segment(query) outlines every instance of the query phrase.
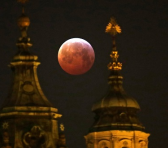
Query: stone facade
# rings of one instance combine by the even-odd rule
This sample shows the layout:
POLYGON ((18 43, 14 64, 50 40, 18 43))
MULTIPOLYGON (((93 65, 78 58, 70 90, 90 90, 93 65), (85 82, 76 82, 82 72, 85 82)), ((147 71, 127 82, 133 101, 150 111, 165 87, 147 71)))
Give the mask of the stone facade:
POLYGON ((109 131, 95 132, 89 133, 89 134, 85 136, 86 142, 86 144, 87 148, 148 148, 148 138, 149 134, 141 131, 130 131, 116 130, 113 130, 109 131))

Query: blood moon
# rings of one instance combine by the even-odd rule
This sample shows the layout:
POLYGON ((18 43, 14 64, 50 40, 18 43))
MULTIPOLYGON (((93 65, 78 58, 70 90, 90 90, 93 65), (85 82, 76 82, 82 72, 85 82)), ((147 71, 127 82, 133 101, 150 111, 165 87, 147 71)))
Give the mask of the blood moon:
POLYGON ((66 72, 72 75, 80 75, 86 73, 92 66, 94 62, 95 58, 95 56, 94 51, 92 47, 88 42, 83 39, 79 38, 72 38, 63 43, 60 48, 58 52, 58 61, 62 69, 66 72))

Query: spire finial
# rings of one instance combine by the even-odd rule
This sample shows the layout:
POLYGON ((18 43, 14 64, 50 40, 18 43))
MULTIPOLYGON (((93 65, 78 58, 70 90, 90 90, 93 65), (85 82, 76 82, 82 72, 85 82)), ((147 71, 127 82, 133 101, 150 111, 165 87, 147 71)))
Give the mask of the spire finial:
POLYGON ((115 18, 113 16, 112 18, 111 16, 110 21, 106 27, 105 33, 106 32, 112 35, 113 36, 114 36, 118 33, 121 33, 121 29, 119 25, 117 23, 115 18))
POLYGON ((16 45, 21 49, 28 50, 28 47, 30 47, 33 45, 30 43, 30 39, 27 34, 27 31, 30 24, 30 20, 28 16, 25 15, 25 11, 24 6, 25 3, 29 1, 27 0, 17 0, 18 2, 22 4, 22 13, 18 20, 18 22, 17 22, 21 32, 21 36, 18 41, 16 45))
POLYGON ((116 37, 117 33, 121 33, 121 29, 119 25, 117 23, 114 17, 111 17, 110 21, 106 27, 106 28, 105 32, 111 34, 112 36, 112 45, 113 43, 112 47, 112 51, 110 55, 111 59, 112 57, 112 63, 111 61, 108 65, 108 69, 111 70, 121 70, 122 68, 122 63, 118 62, 118 56, 119 58, 118 52, 116 48, 116 44, 115 35, 116 37))
POLYGON ((24 14, 25 13, 24 4, 30 0, 18 0, 16 1, 22 4, 22 14, 24 14))

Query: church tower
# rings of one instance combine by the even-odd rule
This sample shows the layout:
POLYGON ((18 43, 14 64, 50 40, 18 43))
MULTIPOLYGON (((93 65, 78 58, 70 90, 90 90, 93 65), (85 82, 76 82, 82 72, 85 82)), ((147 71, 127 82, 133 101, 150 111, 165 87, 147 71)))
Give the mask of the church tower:
POLYGON ((110 75, 108 79, 108 82, 110 86, 110 89, 106 96, 103 97, 100 101, 93 105, 92 110, 95 114, 95 119, 94 123, 89 130, 88 134, 85 136, 87 148, 148 148, 148 137, 150 134, 144 132, 144 126, 140 122, 137 116, 137 113, 140 109, 140 107, 136 100, 128 95, 123 88, 122 84, 123 82, 123 77, 120 73, 122 68, 122 64, 118 60, 118 56, 119 58, 118 52, 116 48, 116 42, 115 37, 117 33, 121 33, 120 26, 116 22, 115 18, 111 18, 110 22, 106 28, 106 32, 112 35, 112 51, 110 55, 112 62, 108 63, 108 68, 110 71, 110 75))
MULTIPOLYGON (((30 50, 31 45, 30 39, 27 34, 27 30, 30 24, 30 19, 26 15, 24 11, 24 6, 22 9, 22 13, 18 20, 18 25, 20 29, 21 35, 18 40, 17 44, 18 50, 14 56, 9 66, 13 73, 13 81, 10 92, 7 98, 2 106, 0 110, 0 147, 3 148, 56 148, 59 140, 58 126, 57 119, 62 116, 58 112, 57 108, 54 108, 48 100, 43 93, 38 80, 36 69, 40 62, 38 62, 38 56, 34 55, 30 50)), ((24 5, 27 0, 17 0, 24 5)))

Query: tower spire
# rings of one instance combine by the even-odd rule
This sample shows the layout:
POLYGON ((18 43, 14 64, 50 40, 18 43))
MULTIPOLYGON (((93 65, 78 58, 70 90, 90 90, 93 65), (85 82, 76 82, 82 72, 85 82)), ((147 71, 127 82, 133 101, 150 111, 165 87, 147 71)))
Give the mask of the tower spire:
POLYGON ((112 51, 110 55, 111 59, 112 57, 112 63, 111 61, 108 65, 108 69, 111 70, 121 70, 122 68, 122 63, 118 62, 118 56, 119 58, 118 52, 116 46, 116 40, 115 36, 119 33, 121 33, 121 29, 119 25, 117 23, 114 17, 113 16, 110 20, 109 24, 106 26, 106 28, 105 32, 110 34, 112 37, 112 51))
POLYGON ((22 5, 22 13, 17 22, 18 25, 21 33, 21 36, 19 38, 17 43, 16 44, 18 47, 20 51, 28 51, 29 49, 30 46, 31 48, 32 44, 30 41, 30 39, 27 34, 27 31, 30 24, 30 20, 29 18, 25 13, 25 3, 29 0, 18 0, 18 3, 19 1, 22 5))
POLYGON ((108 65, 108 69, 110 70, 110 75, 108 79, 108 83, 110 84, 110 88, 106 95, 93 105, 92 110, 95 114, 95 120, 92 126, 90 127, 89 132, 85 137, 87 146, 87 148, 95 148, 104 147, 111 148, 109 147, 118 148, 139 148, 143 145, 147 148, 148 142, 148 137, 150 134, 144 132, 144 127, 139 120, 137 113, 140 109, 139 105, 135 99, 127 94, 124 89, 122 85, 123 81, 123 78, 120 72, 122 68, 122 64, 118 60, 119 55, 116 46, 116 42, 115 38, 118 33, 121 33, 121 29, 114 18, 111 18, 109 23, 106 28, 105 32, 112 35, 112 45, 113 43, 112 50, 110 56, 112 60, 108 65))
MULTIPOLYGON (((37 75, 37 68, 40 63, 38 60, 38 56, 30 52, 28 48, 32 46, 30 39, 27 34, 27 30, 30 24, 30 20, 28 16, 26 16, 24 11, 24 7, 23 7, 21 16, 19 17, 18 22, 17 22, 21 32, 21 35, 18 40, 16 44, 18 48, 17 52, 14 56, 11 63, 10 62, 10 66, 14 73, 14 82, 12 86, 10 96, 9 94, 8 98, 5 103, 4 106, 39 106, 52 107, 52 105, 43 93, 40 86, 37 75)), ((29 0, 18 0, 20 3, 24 4, 29 0)))
POLYGON ((5 99, 4 103, 0 109, 0 137, 4 137, 0 139, 0 147, 19 148, 27 147, 32 148, 39 148, 44 147, 44 148, 48 147, 57 148, 57 144, 59 139, 59 134, 58 130, 57 119, 63 115, 58 114, 58 109, 53 107, 53 106, 44 94, 40 86, 38 79, 37 72, 37 68, 40 63, 37 56, 30 52, 29 49, 32 45, 29 38, 27 34, 27 30, 30 24, 30 19, 25 15, 24 8, 24 4, 29 0, 18 0, 22 5, 22 13, 18 20, 18 25, 21 31, 21 35, 18 40, 17 44, 18 50, 9 65, 13 72, 13 82, 9 93, 7 98, 5 99))
POLYGON ((108 79, 108 83, 110 84, 110 88, 107 94, 99 101, 93 105, 92 110, 94 112, 98 115, 98 117, 94 125, 90 130, 91 131, 100 131, 105 129, 108 130, 115 129, 119 130, 124 129, 128 129, 132 130, 133 129, 144 130, 144 128, 140 122, 136 114, 140 109, 140 107, 136 100, 128 95, 127 94, 124 89, 122 83, 123 85, 123 77, 120 73, 120 72, 122 68, 122 63, 118 62, 118 56, 119 58, 118 52, 116 46, 116 42, 115 38, 118 33, 121 33, 121 29, 114 18, 112 16, 109 23, 106 28, 105 32, 110 34, 112 37, 112 45, 113 43, 112 50, 110 56, 112 60, 108 65, 108 69, 110 70, 110 75, 108 79))

